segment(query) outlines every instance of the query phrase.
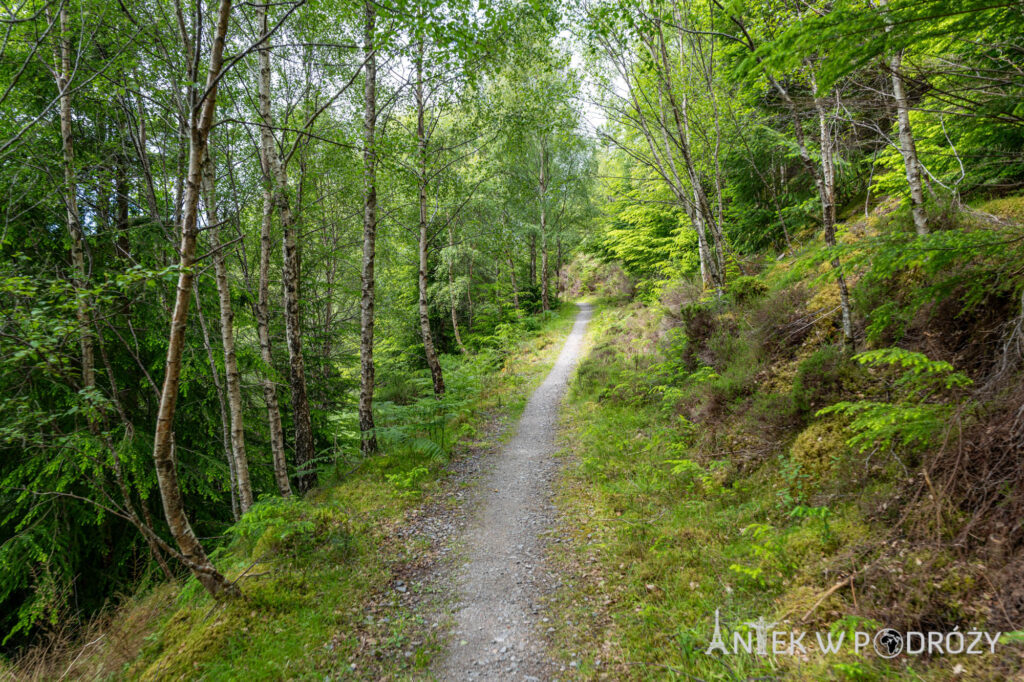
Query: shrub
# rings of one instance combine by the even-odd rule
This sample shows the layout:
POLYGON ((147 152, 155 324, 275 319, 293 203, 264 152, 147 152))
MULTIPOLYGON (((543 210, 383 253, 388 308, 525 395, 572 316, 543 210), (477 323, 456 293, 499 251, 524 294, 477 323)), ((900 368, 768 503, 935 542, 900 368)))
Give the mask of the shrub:
POLYGON ((834 402, 847 392, 855 384, 865 378, 865 371, 849 358, 842 347, 835 345, 827 345, 816 351, 800 363, 793 381, 792 394, 794 406, 801 414, 822 408, 834 402))
POLYGON ((728 284, 727 289, 728 294, 732 297, 733 301, 741 305, 759 299, 768 293, 768 287, 756 277, 748 276, 741 276, 735 278, 728 284))
POLYGON ((408 372, 395 372, 386 374, 383 381, 378 384, 375 393, 375 400, 383 402, 389 402, 399 405, 408 405, 413 403, 422 396, 423 380, 408 372))
POLYGON ((879 402, 867 400, 841 402, 819 411, 818 414, 841 414, 852 418, 850 427, 854 434, 847 443, 862 452, 875 447, 903 449, 910 452, 925 450, 936 443, 954 409, 954 404, 943 399, 951 392, 971 386, 971 380, 946 362, 932 360, 922 354, 898 348, 885 348, 858 354, 855 358, 859 363, 879 368, 891 368, 899 374, 892 385, 898 396, 894 402, 879 402))
POLYGON ((717 326, 716 318, 710 304, 702 303, 695 303, 681 307, 680 316, 683 323, 683 328, 687 341, 682 350, 684 364, 691 371, 699 367, 697 353, 704 348, 717 326))
POLYGON ((341 511, 332 507, 316 507, 297 497, 283 498, 268 497, 261 500, 248 511, 227 533, 235 539, 235 548, 249 551, 252 557, 259 559, 283 554, 293 558, 308 555, 316 548, 326 543, 341 548, 346 548, 351 540, 352 533, 347 520, 341 511))

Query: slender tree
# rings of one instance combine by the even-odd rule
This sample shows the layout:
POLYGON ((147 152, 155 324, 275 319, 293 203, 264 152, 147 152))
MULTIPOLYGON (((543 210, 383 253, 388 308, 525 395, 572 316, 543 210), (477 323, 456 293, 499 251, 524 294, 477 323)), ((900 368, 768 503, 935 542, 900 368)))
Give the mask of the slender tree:
POLYGON ((376 7, 372 0, 367 0, 364 6, 364 61, 365 83, 363 134, 363 188, 364 196, 360 314, 360 369, 359 422, 361 434, 362 452, 367 455, 376 452, 377 448, 373 410, 373 395, 375 383, 375 367, 373 358, 375 281, 374 277, 377 219, 376 155, 375 140, 377 117, 376 87, 377 83, 377 57, 375 43, 376 21, 376 7))
POLYGON ((235 347, 234 319, 224 246, 221 239, 220 219, 217 207, 214 164, 207 149, 203 177, 207 223, 210 236, 219 304, 221 333, 227 393, 227 402, 230 419, 231 467, 235 480, 233 487, 237 492, 240 512, 244 514, 253 505, 253 499, 246 451, 241 391, 241 382, 235 347))
MULTIPOLYGON (((269 176, 272 202, 276 207, 283 235, 283 274, 282 278, 287 348, 289 353, 289 378, 294 436, 294 462, 297 472, 297 482, 300 492, 306 492, 317 484, 314 443, 303 352, 301 316, 301 276, 296 217, 291 205, 288 175, 285 161, 278 153, 273 135, 274 123, 270 103, 271 95, 270 38, 266 5, 258 8, 262 43, 258 51, 259 65, 259 105, 261 121, 261 142, 262 164, 269 176)), ((260 276, 260 297, 264 296, 268 285, 263 273, 264 262, 269 262, 269 238, 265 240, 261 237, 260 276)), ((276 437, 275 430, 280 420, 279 412, 272 407, 277 404, 276 395, 270 397, 265 384, 264 394, 267 401, 273 441, 276 437)), ((281 494, 286 494, 283 478, 283 452, 277 451, 275 455, 275 474, 281 494)), ((269 363, 269 336, 263 346, 267 349, 263 354, 264 363, 269 363)), ((266 307, 261 305, 260 318, 267 318, 266 307)))
POLYGON ((193 280, 198 232, 198 208, 204 161, 206 157, 209 133, 214 121, 216 98, 222 68, 224 48, 231 12, 231 0, 220 0, 204 92, 191 111, 188 166, 182 211, 179 273, 166 357, 165 374, 156 421, 153 455, 159 489, 168 526, 190 570, 209 593, 216 597, 239 593, 237 586, 229 582, 212 564, 188 520, 178 479, 174 449, 173 421, 178 397, 189 305, 193 280))
POLYGON ((427 363, 431 373, 434 394, 438 399, 446 393, 442 369, 435 347, 429 319, 428 290, 428 251, 430 239, 428 220, 428 140, 425 122, 426 102, 424 87, 424 41, 421 37, 418 43, 415 65, 416 70, 415 81, 417 157, 418 213, 418 257, 419 261, 418 276, 418 300, 420 328, 427 363))

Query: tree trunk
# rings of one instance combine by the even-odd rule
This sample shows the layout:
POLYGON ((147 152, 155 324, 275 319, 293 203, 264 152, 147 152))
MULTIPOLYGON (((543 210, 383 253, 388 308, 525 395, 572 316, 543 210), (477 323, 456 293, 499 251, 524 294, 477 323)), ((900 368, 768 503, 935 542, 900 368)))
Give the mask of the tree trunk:
MULTIPOLYGON (((264 201, 261 225, 258 290, 255 314, 261 358, 265 366, 265 372, 261 381, 267 413, 275 480, 282 496, 287 498, 291 495, 280 410, 273 374, 273 360, 269 329, 269 280, 272 216, 275 203, 274 194, 276 152, 272 129, 273 121, 270 106, 270 83, 271 75, 269 39, 264 41, 258 53, 259 63, 259 106, 261 121, 261 160, 264 176, 264 201)), ((269 32, 266 4, 257 6, 261 35, 265 37, 269 32)))
MULTIPOLYGON (((819 122, 822 173, 819 185, 821 197, 825 242, 832 249, 836 246, 836 235, 835 231, 836 211, 834 148, 823 99, 815 95, 814 104, 818 114, 819 122)), ((835 256, 830 263, 836 273, 837 283, 839 289, 843 331, 845 343, 852 347, 853 343, 852 316, 848 289, 839 258, 835 256)), ((816 93, 817 87, 813 73, 811 73, 811 85, 816 93)))
POLYGON ((419 45, 419 51, 416 62, 417 78, 415 93, 417 110, 417 145, 419 160, 419 175, 418 179, 419 199, 419 241, 418 245, 419 261, 418 279, 420 328, 427 362, 431 372, 434 395, 439 399, 445 394, 445 386, 442 369, 435 348, 429 320, 429 311, 427 294, 428 280, 428 237, 427 204, 427 143, 425 127, 425 103, 423 85, 423 66, 424 44, 421 38, 419 45))
POLYGON ((228 415, 227 402, 223 386, 220 380, 220 373, 217 367, 208 329, 203 310, 197 282, 193 280, 192 287, 196 305, 196 312, 200 325, 204 345, 219 406, 221 426, 222 445, 226 461, 229 468, 229 485, 233 518, 236 523, 241 515, 237 485, 238 481, 235 458, 231 447, 230 422, 228 415))
POLYGON ((917 235, 926 235, 929 231, 925 207, 920 164, 909 118, 909 109, 902 76, 900 72, 903 52, 899 51, 891 58, 890 67, 894 96, 896 102, 900 151, 903 158, 910 194, 912 214, 917 235))
POLYGON ((518 287, 516 278, 515 265, 513 258, 510 255, 507 259, 507 261, 509 268, 512 293, 514 307, 518 315, 520 312, 520 304, 518 294, 518 287))
POLYGON ((180 549, 185 562, 199 582, 214 597, 240 594, 238 587, 228 581, 212 564, 189 522, 177 476, 173 437, 173 422, 179 390, 182 357, 184 346, 197 243, 197 214, 203 162, 206 155, 209 132, 214 120, 218 78, 223 65, 223 53, 231 8, 231 0, 220 0, 206 83, 206 96, 192 114, 187 179, 183 198, 179 274, 167 351, 165 376, 160 398, 154 438, 154 460, 158 485, 167 522, 172 536, 180 549))
MULTIPOLYGON (((681 149, 694 196, 694 212, 698 214, 706 232, 710 231, 711 238, 707 246, 709 262, 712 266, 710 274, 713 285, 717 293, 721 295, 725 288, 724 236, 712 210, 702 183, 701 177, 693 161, 690 149, 688 99, 684 93, 681 109, 682 128, 680 135, 683 142, 681 149)), ((677 107, 673 102, 673 111, 677 107)))
MULTIPOLYGON (((77 197, 77 185, 74 164, 74 154, 70 89, 71 65, 71 48, 69 31, 67 3, 62 3, 59 12, 61 38, 57 56, 58 60, 56 72, 59 95, 60 127, 62 142, 67 227, 71 241, 71 254, 74 286, 78 294, 76 317, 78 323, 82 368, 82 388, 91 392, 95 387, 95 366, 92 329, 87 300, 82 292, 86 288, 87 274, 84 252, 84 240, 77 197)), ((90 425, 95 421, 90 417, 90 425)))
POLYGON ((454 242, 453 231, 450 224, 448 228, 449 244, 449 250, 448 271, 450 302, 451 318, 454 336, 459 350, 464 354, 468 354, 468 349, 464 346, 459 329, 457 315, 457 301, 455 293, 454 278, 453 270, 454 264, 454 242))
POLYGON ((271 242, 271 227, 273 208, 272 192, 268 184, 264 190, 264 204, 261 225, 258 294, 255 311, 261 358, 265 366, 265 373, 261 380, 268 417, 274 473, 278 489, 283 497, 290 497, 292 493, 288 475, 282 424, 275 383, 272 377, 274 370, 271 343, 269 331, 269 277, 271 242))
POLYGON ((541 271, 540 275, 541 285, 542 310, 547 312, 550 308, 548 285, 548 262, 546 213, 547 183, 546 171, 547 159, 545 144, 542 139, 540 147, 540 164, 538 188, 538 194, 540 213, 541 261, 541 271))
POLYGON ((289 374, 294 435, 295 465, 297 473, 297 484, 300 492, 307 492, 317 484, 317 477, 310 409, 308 401, 303 352, 300 311, 300 266, 295 223, 288 204, 287 195, 279 179, 276 194, 283 234, 283 279, 286 337, 289 354, 289 374))
MULTIPOLYGON (((300 305, 300 288, 301 274, 295 220, 289 200, 287 169, 275 150, 272 134, 273 120, 270 108, 270 76, 269 45, 264 40, 263 49, 259 50, 260 72, 259 94, 264 133, 263 146, 269 171, 274 183, 273 196, 283 233, 283 291, 287 347, 289 352, 289 377, 294 435, 294 461, 297 474, 297 484, 300 492, 310 491, 317 483, 314 447, 302 345, 300 305)), ((260 7, 261 32, 266 38, 268 31, 266 5, 260 7)))
MULTIPOLYGON (((113 461, 115 480, 121 493, 123 504, 131 522, 139 529, 145 540, 152 556, 160 568, 167 582, 174 581, 174 576, 155 538, 154 525, 145 499, 141 499, 140 506, 144 523, 135 510, 129 487, 125 479, 118 452, 112 443, 108 434, 104 433, 102 437, 113 461)), ((104 349, 103 335, 98 326, 96 332, 97 344, 110 386, 112 402, 122 422, 126 439, 134 438, 135 430, 127 415, 120 397, 121 393, 107 354, 104 349)))
POLYGON ((556 237, 556 262, 555 273, 556 277, 555 296, 556 300, 559 300, 562 292, 562 285, 561 274, 563 255, 561 237, 556 237))
POLYGON ((378 451, 372 407, 375 381, 375 369, 373 357, 374 329, 374 297, 375 291, 374 268, 377 214, 375 140, 376 118, 376 52, 375 43, 376 7, 371 0, 367 0, 365 7, 364 47, 365 53, 365 90, 363 170, 364 180, 364 209, 361 278, 360 324, 360 354, 361 376, 359 403, 359 419, 363 454, 368 455, 378 451))
POLYGON ((222 244, 215 191, 215 171, 212 159, 207 152, 203 175, 207 221, 211 242, 219 302, 221 335, 224 358, 227 395, 230 420, 230 442, 238 495, 239 510, 243 514, 252 506, 253 502, 245 442, 241 394, 241 383, 236 356, 233 325, 234 315, 231 304, 230 285, 228 280, 226 260, 222 244))
MULTIPOLYGON (((718 278, 716 274, 715 261, 712 260, 707 237, 706 227, 701 213, 696 207, 696 194, 694 189, 694 199, 687 198, 681 177, 673 156, 670 134, 663 110, 659 115, 659 127, 664 147, 665 162, 673 180, 669 183, 679 204, 683 207, 697 235, 698 241, 698 254, 703 290, 717 289, 718 278)), ((652 135, 645 129, 645 136, 653 158, 657 157, 656 147, 652 135)), ((659 108, 664 110, 664 107, 659 94, 659 108)), ((663 168, 662 174, 668 182, 668 175, 663 168)), ((688 138, 684 136, 682 144, 688 144, 688 138)), ((688 135, 688 129, 684 127, 682 132, 688 135)))
POLYGON ((474 316, 474 302, 472 296, 473 273, 474 265, 472 254, 472 250, 470 249, 467 268, 467 290, 466 294, 467 302, 467 329, 472 332, 474 316))
POLYGON ((531 287, 535 286, 537 281, 536 274, 536 265, 537 261, 536 246, 536 235, 531 233, 530 238, 530 248, 529 271, 529 282, 531 287))
POLYGON ((710 290, 716 288, 716 279, 713 275, 714 267, 708 246, 706 230, 700 212, 694 209, 694 201, 689 201, 684 197, 679 197, 679 201, 683 204, 697 235, 698 245, 698 253, 702 283, 704 290, 710 290))
MULTIPOLYGON (((117 154, 115 162, 115 192, 116 224, 117 236, 115 240, 115 252, 119 258, 130 261, 130 244, 128 235, 129 223, 129 204, 127 170, 128 161, 127 154, 123 151, 117 154)), ((122 126, 119 130, 123 140, 124 131, 122 126)))
MULTIPOLYGON (((823 104, 815 94, 814 101, 819 118, 822 153, 822 167, 817 166, 810 155, 798 110, 787 89, 767 71, 763 71, 786 105, 793 123, 800 159, 805 169, 812 177, 816 186, 822 206, 822 217, 826 244, 831 247, 836 244, 835 227, 835 218, 834 177, 831 171, 833 164, 832 157, 833 151, 823 104), (825 182, 824 167, 827 162, 829 169, 829 182, 825 182)), ((840 261, 837 256, 829 263, 836 273, 840 296, 844 341, 849 348, 854 345, 848 290, 840 261)), ((809 72, 812 90, 816 93, 817 85, 813 72, 809 72)))
POLYGON ((691 153, 689 134, 689 123, 688 100, 684 92, 682 102, 677 101, 663 32, 659 23, 657 35, 659 54, 655 54, 653 46, 649 47, 652 57, 661 61, 662 65, 664 95, 669 103, 678 138, 677 145, 683 160, 694 197, 694 214, 699 214, 706 231, 710 232, 711 239, 708 244, 710 272, 710 278, 719 297, 724 290, 725 282, 724 251, 725 251, 724 237, 716 220, 691 153))

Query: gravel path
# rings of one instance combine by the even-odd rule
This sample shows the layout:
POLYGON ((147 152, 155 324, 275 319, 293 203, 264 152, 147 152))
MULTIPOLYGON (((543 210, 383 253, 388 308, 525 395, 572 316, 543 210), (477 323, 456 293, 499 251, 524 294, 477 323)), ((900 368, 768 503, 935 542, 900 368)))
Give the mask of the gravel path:
POLYGON ((544 570, 542 533, 553 525, 554 510, 550 500, 552 479, 558 471, 554 456, 559 406, 578 357, 592 309, 589 304, 579 304, 580 309, 570 334, 551 372, 529 399, 512 439, 503 447, 480 479, 479 508, 460 541, 467 559, 455 580, 459 597, 448 654, 435 671, 441 680, 549 680, 557 669, 546 657, 544 643, 538 632, 540 597, 557 587, 557 578, 544 570))

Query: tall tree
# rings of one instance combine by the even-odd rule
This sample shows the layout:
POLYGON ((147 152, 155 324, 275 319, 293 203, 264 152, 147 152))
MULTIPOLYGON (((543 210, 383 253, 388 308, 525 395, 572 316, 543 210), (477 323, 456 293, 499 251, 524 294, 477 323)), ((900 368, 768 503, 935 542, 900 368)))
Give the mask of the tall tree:
POLYGON ((59 114, 62 145, 64 174, 64 194, 67 228, 71 241, 71 256, 75 287, 77 291, 77 313, 81 354, 81 377, 83 390, 92 391, 95 387, 95 365, 92 324, 88 310, 89 305, 86 292, 88 275, 85 262, 84 238, 78 201, 78 189, 76 179, 74 145, 72 124, 71 89, 72 68, 71 63, 71 28, 69 24, 67 2, 60 2, 59 11, 60 38, 55 53, 55 74, 59 96, 59 114))
POLYGON ((210 234, 218 296, 227 393, 227 402, 230 419, 231 471, 235 478, 233 488, 237 490, 239 510, 243 515, 253 505, 253 495, 250 481, 248 460, 246 452, 241 392, 241 380, 235 347, 234 319, 224 246, 221 239, 220 219, 217 207, 214 164, 207 148, 203 172, 203 187, 205 198, 207 226, 210 234))
POLYGON ((415 61, 416 138, 417 142, 418 228, 418 301, 420 328, 427 363, 430 370, 435 397, 439 398, 445 394, 445 386, 442 369, 435 347, 430 325, 428 299, 428 250, 431 236, 428 227, 428 136, 425 119, 426 115, 426 100, 424 88, 424 59, 425 53, 424 38, 419 39, 415 61))
POLYGON ((361 278, 360 321, 360 388, 358 409, 362 452, 367 455, 376 452, 377 448, 373 410, 373 394, 375 385, 374 344, 374 307, 375 287, 374 270, 376 250, 377 213, 376 160, 375 140, 377 117, 377 56, 375 43, 376 23, 376 7, 372 0, 366 0, 364 7, 364 65, 365 87, 363 127, 363 185, 364 199, 361 278))
MULTIPOLYGON (((299 491, 305 492, 313 488, 317 483, 314 443, 303 351, 301 315, 301 276, 296 217, 291 205, 287 163, 278 153, 273 135, 274 121, 270 105, 271 95, 270 36, 266 5, 258 9, 262 42, 259 51, 259 107, 261 122, 261 146, 262 162, 271 184, 271 200, 276 207, 283 235, 283 288, 286 338, 289 355, 289 378, 294 436, 294 460, 299 491)), ((274 442, 281 415, 274 408, 277 402, 276 395, 270 395, 265 384, 264 393, 274 442)), ((267 278, 262 269, 265 262, 269 263, 269 235, 266 240, 261 237, 260 276, 260 297, 266 297, 267 278)), ((283 450, 275 449, 275 474, 281 494, 286 494, 283 476, 284 471, 283 450)), ((269 337, 263 344, 263 361, 270 366, 269 337)), ((267 307, 265 301, 260 306, 259 317, 265 320, 261 325, 266 326, 267 307)), ((265 230, 270 230, 266 215, 264 219, 265 230)), ((268 334, 265 327, 260 334, 268 334)))
POLYGON ((176 468, 173 425, 179 390, 182 358, 195 263, 198 231, 198 208, 204 161, 206 157, 209 134, 214 121, 217 91, 224 62, 223 55, 232 6, 231 0, 220 0, 205 87, 191 111, 188 166, 182 211, 179 272, 166 357, 164 382, 161 392, 155 428, 153 458, 165 516, 171 533, 193 575, 214 596, 239 593, 237 586, 230 582, 214 567, 192 528, 185 510, 176 468))

